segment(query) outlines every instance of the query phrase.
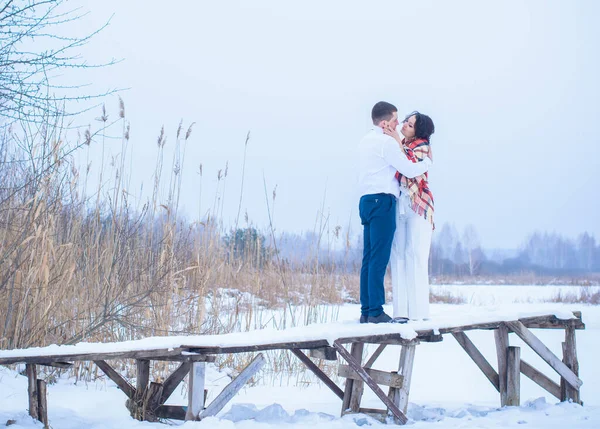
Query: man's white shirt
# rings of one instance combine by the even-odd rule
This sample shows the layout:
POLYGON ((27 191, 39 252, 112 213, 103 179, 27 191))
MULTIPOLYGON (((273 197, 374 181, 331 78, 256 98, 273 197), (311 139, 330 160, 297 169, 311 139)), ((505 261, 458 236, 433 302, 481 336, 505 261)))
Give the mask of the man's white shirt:
POLYGON ((400 193, 399 183, 395 176, 396 170, 408 178, 413 178, 426 172, 433 162, 428 158, 421 162, 413 163, 407 157, 393 138, 383 133, 382 128, 374 127, 360 142, 358 148, 358 167, 359 173, 358 178, 359 196, 371 194, 386 193, 399 197, 400 193))

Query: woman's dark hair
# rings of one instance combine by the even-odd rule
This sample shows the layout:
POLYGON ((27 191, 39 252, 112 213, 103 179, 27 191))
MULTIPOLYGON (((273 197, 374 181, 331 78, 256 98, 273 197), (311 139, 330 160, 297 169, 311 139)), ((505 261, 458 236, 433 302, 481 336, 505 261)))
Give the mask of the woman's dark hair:
POLYGON ((430 137, 435 131, 435 127, 432 119, 428 116, 417 111, 415 111, 406 116, 404 122, 408 121, 409 117, 415 116, 415 137, 420 139, 424 139, 430 142, 430 137))
POLYGON ((371 117, 372 115, 372 120, 374 125, 378 125, 382 120, 389 120, 393 117, 393 113, 397 112, 397 108, 393 105, 389 103, 384 101, 380 101, 373 106, 371 117))

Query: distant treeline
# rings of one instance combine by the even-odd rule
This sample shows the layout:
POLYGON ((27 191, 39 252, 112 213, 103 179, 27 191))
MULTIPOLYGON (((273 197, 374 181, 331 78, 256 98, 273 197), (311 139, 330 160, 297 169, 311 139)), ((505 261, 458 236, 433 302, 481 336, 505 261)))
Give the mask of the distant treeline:
MULTIPOLYGON (((518 249, 508 250, 490 250, 482 248, 476 228, 472 225, 467 226, 461 234, 453 225, 445 224, 434 234, 430 256, 430 275, 458 278, 478 276, 485 277, 531 275, 543 277, 554 276, 587 276, 600 272, 600 246, 591 234, 584 232, 575 239, 566 238, 556 233, 536 232, 527 237, 518 249)), ((284 262, 293 269, 300 269, 304 266, 314 266, 316 260, 323 270, 342 272, 359 272, 362 254, 362 242, 352 242, 348 236, 344 237, 340 228, 319 234, 314 232, 299 234, 282 233, 274 243, 272 239, 251 228, 237 233, 238 240, 243 236, 261 242, 259 253, 265 255, 277 253, 284 262)), ((247 248, 249 243, 239 243, 239 248, 247 248)), ((230 243, 231 235, 226 239, 230 243)))

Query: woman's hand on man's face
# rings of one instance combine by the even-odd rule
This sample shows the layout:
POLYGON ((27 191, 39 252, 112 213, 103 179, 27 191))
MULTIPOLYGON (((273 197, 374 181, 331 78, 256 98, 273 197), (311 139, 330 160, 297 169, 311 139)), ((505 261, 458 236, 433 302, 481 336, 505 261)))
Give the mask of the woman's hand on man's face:
POLYGON ((389 123, 387 121, 382 128, 384 133, 389 136, 393 137, 395 140, 400 141, 399 133, 395 130, 397 129, 392 129, 389 123))

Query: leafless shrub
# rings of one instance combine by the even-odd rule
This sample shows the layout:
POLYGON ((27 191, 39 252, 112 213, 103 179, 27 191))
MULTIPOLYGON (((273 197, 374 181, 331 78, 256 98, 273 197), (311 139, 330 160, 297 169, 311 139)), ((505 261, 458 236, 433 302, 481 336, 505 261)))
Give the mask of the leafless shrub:
POLYGON ((563 293, 560 289, 554 296, 550 298, 547 302, 564 303, 580 303, 594 305, 600 305, 600 289, 594 287, 588 286, 583 286, 576 289, 576 291, 563 293))

